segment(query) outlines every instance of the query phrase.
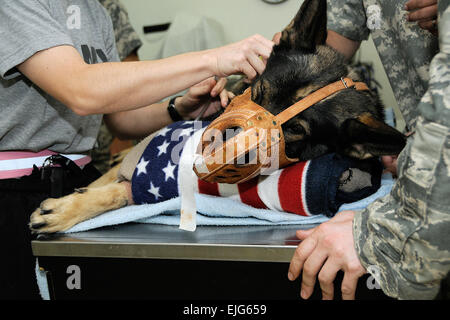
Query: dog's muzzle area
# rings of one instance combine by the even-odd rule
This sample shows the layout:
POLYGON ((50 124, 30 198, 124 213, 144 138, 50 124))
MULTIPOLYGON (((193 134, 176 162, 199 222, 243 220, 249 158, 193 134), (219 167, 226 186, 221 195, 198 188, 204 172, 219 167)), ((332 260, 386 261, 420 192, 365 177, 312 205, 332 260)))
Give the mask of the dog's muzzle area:
POLYGON ((251 179, 266 169, 275 170, 299 160, 287 158, 284 152, 285 143, 281 125, 274 115, 251 100, 251 92, 248 88, 242 95, 235 98, 228 107, 224 114, 211 123, 203 134, 198 150, 198 156, 194 164, 194 170, 200 179, 208 182, 225 183, 241 183, 251 179))

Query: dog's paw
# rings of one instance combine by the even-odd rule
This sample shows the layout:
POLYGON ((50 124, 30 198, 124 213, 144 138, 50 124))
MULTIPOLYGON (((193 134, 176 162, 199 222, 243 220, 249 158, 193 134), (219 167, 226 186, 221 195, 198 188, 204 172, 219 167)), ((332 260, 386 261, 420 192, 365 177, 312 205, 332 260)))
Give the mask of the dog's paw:
POLYGON ((111 183, 102 187, 94 188, 93 187, 76 189, 74 193, 58 199, 48 199, 42 202, 39 208, 34 211, 31 216, 29 226, 32 232, 38 234, 62 232, 68 230, 76 224, 108 211, 126 206, 128 203, 128 194, 131 193, 131 183, 111 183))
POLYGON ((57 199, 48 199, 42 202, 39 208, 34 211, 31 216, 29 226, 33 233, 53 233, 67 230, 76 224, 81 221, 79 208, 73 203, 73 194, 65 197, 57 199))

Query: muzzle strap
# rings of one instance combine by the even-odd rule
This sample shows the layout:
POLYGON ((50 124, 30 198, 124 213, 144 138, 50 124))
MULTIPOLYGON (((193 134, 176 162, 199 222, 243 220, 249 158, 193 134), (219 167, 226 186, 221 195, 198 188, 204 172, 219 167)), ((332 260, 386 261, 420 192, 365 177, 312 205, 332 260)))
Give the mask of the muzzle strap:
POLYGON ((280 113, 276 117, 277 121, 282 124, 286 122, 300 113, 307 109, 313 105, 334 94, 345 89, 352 88, 354 87, 357 90, 369 90, 366 84, 362 82, 355 82, 349 78, 341 78, 341 80, 337 81, 322 88, 310 94, 306 97, 291 106, 280 113))

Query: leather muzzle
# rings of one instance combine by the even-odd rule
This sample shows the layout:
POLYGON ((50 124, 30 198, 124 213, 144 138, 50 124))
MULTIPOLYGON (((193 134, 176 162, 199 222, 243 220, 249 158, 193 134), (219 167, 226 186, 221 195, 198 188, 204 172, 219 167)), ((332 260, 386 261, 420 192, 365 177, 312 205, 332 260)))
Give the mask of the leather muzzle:
POLYGON ((369 90, 364 83, 355 83, 350 79, 346 78, 319 89, 285 110, 276 116, 251 100, 251 92, 249 88, 241 95, 234 98, 223 114, 212 122, 203 133, 202 138, 199 144, 193 169, 199 178, 207 182, 216 183, 227 183, 232 184, 244 182, 262 173, 266 174, 299 161, 285 156, 285 141, 281 125, 312 105, 339 91, 353 87, 358 90, 369 90))

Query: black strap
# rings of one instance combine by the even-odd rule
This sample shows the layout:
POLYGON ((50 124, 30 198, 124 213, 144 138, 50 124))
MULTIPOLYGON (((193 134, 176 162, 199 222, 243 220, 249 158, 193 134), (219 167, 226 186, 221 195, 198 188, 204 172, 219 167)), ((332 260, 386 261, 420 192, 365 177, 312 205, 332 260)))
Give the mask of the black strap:
POLYGON ((170 99, 167 109, 170 116, 174 123, 175 122, 182 121, 183 119, 181 115, 178 112, 175 107, 175 100, 180 96, 177 96, 170 99))

